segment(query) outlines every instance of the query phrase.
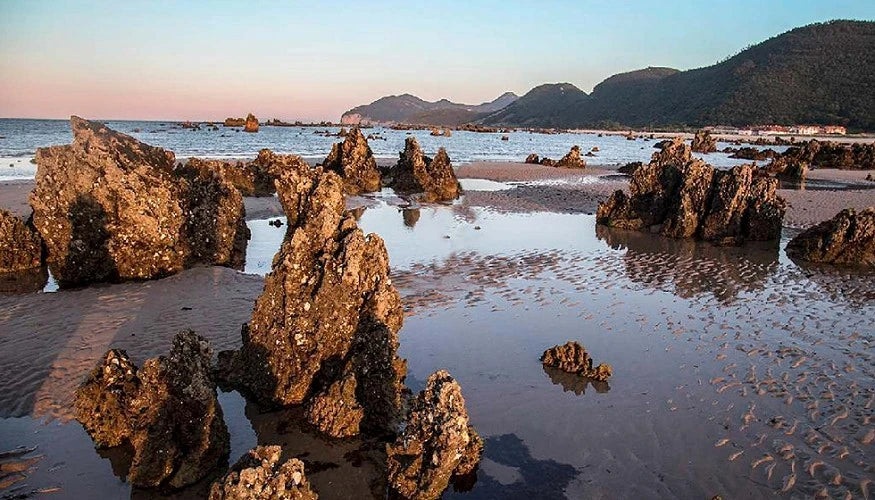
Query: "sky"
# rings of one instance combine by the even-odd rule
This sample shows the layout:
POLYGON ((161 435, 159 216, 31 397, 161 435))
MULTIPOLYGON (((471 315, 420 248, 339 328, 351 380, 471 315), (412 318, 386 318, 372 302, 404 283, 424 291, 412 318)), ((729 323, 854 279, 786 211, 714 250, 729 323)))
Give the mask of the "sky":
POLYGON ((273 118, 308 121, 337 120, 344 111, 386 95, 410 93, 431 101, 442 98, 473 104, 488 101, 509 90, 521 95, 541 83, 570 82, 587 92, 609 75, 650 66, 667 66, 684 70, 713 64, 749 46, 798 26, 835 19, 875 20, 875 0, 639 1, 450 1, 281 2, 241 1, 84 1, 0 0, 0 117, 64 118, 74 114, 96 119, 217 120, 253 112, 262 120, 273 118))

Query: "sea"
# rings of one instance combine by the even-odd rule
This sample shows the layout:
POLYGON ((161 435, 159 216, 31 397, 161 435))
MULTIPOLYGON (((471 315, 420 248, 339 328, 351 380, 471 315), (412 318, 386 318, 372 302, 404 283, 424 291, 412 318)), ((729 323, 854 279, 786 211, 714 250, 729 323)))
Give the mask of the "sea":
MULTIPOLYGON (((376 136, 368 142, 377 159, 397 158, 406 138, 411 135, 416 137, 426 154, 432 154, 444 146, 455 165, 479 161, 523 161, 531 152, 558 160, 576 143, 584 153, 597 148, 587 160, 590 165, 617 166, 636 161, 648 162, 657 140, 647 138, 631 141, 620 135, 589 133, 570 133, 548 134, 519 131, 503 133, 481 133, 455 130, 451 137, 431 136, 429 130, 395 130, 383 127, 365 129, 365 134, 376 136)), ((177 121, 104 121, 107 126, 149 144, 171 150, 181 159, 190 157, 246 159, 255 157, 260 149, 268 148, 278 153, 300 155, 309 160, 321 161, 327 155, 333 143, 342 139, 329 135, 338 133, 341 127, 288 127, 262 126, 258 133, 246 133, 240 128, 218 126, 218 131, 202 124, 200 129, 183 129, 177 121)), ((73 137, 68 120, 0 119, 0 180, 33 179, 37 167, 32 161, 37 148, 71 143, 73 137)), ((730 158, 726 153, 712 153, 707 156, 707 162, 719 167, 729 167, 746 161, 730 158)), ((729 143, 719 143, 717 148, 722 149, 729 143)))

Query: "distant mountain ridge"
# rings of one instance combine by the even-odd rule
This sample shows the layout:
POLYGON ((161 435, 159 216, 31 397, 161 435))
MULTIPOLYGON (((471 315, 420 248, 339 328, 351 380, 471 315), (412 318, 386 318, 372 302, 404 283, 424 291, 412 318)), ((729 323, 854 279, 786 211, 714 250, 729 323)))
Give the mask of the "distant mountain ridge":
POLYGON ((356 107, 343 115, 381 116, 383 101, 407 97, 419 101, 419 108, 394 113, 388 120, 419 124, 456 125, 468 122, 493 126, 575 128, 681 128, 714 125, 744 126, 774 124, 791 124, 843 125, 856 130, 875 131, 875 22, 838 20, 796 28, 752 46, 714 65, 683 71, 670 68, 654 67, 613 75, 595 86, 590 95, 569 83, 543 84, 493 110, 475 109, 444 101, 429 103, 409 95, 382 98, 369 105, 356 107))
POLYGON ((369 104, 358 106, 344 113, 341 118, 341 122, 346 124, 369 123, 411 123, 435 125, 456 125, 474 120, 502 109, 516 100, 518 96, 511 92, 506 92, 492 101, 476 105, 456 103, 446 99, 430 102, 410 94, 395 95, 383 97, 369 104))

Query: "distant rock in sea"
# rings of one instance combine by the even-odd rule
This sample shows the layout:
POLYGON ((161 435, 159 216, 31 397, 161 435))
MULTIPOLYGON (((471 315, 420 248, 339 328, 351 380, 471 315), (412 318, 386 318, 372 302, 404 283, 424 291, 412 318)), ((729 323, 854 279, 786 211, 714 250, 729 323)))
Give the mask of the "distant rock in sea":
POLYGON ((693 152, 706 153, 717 152, 717 141, 712 137, 708 131, 704 130, 700 130, 696 132, 692 142, 691 148, 693 152))
POLYGON ((130 279, 147 279, 165 276, 198 264, 212 264, 241 268, 249 233, 245 221, 245 210, 240 192, 217 170, 194 165, 177 167, 173 153, 141 142, 131 137, 111 130, 102 124, 72 117, 71 122, 74 138, 73 144, 38 149, 36 155, 37 170, 35 187, 29 198, 34 211, 33 222, 46 244, 48 265, 61 286, 130 279))
POLYGON ((680 138, 675 138, 652 157, 651 162, 636 169, 630 181, 630 195, 618 189, 606 202, 598 204, 597 223, 625 229, 658 231, 665 236, 677 238, 696 238, 721 244, 739 244, 746 240, 757 241, 778 240, 787 203, 776 194, 777 181, 751 165, 740 165, 728 170, 717 170, 700 160, 691 157, 691 148, 680 138))
POLYGON ((244 132, 254 133, 259 131, 259 123, 256 117, 251 113, 249 113, 246 118, 244 126, 244 132))
POLYGON ((786 246, 787 255, 793 259, 810 262, 863 267, 875 267, 875 206, 863 210, 845 209, 829 220, 807 229, 793 238, 786 246))
POLYGON ((581 157, 579 145, 574 145, 569 152, 553 165, 557 168, 565 168, 582 169, 586 167, 586 162, 581 157))

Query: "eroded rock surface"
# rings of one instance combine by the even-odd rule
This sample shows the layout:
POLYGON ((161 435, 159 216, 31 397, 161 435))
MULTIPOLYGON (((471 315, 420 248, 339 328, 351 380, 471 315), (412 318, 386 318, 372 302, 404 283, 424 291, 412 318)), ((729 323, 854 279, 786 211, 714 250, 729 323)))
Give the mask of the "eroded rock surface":
POLYGON ((612 374, 612 367, 607 364, 600 364, 594 367, 593 360, 583 346, 577 342, 570 341, 563 345, 558 345, 546 350, 542 355, 540 359, 545 366, 557 368, 563 371, 575 374, 598 381, 606 381, 612 374))
POLYGON ((23 221, 8 211, 0 208, 0 273, 7 273, 25 271, 40 268, 42 263, 42 241, 39 235, 23 221))
POLYGON ((575 168, 582 169, 586 167, 586 162, 581 157, 579 145, 574 145, 566 155, 556 162, 554 166, 558 168, 575 168))
POLYGON ((265 499, 314 500, 319 497, 312 489, 305 475, 303 462, 294 458, 280 464, 281 448, 277 446, 258 446, 242 456, 223 478, 212 485, 209 496, 209 500, 258 500, 265 499))
POLYGON ((434 160, 424 155, 416 139, 411 136, 405 140, 405 149, 400 154, 399 160, 392 170, 392 179, 390 184, 398 193, 409 194, 422 193, 423 200, 429 202, 452 200, 458 198, 461 192, 461 188, 457 179, 449 158, 444 148, 440 148, 434 160))
POLYGON ((130 442, 134 453, 128 476, 129 481, 135 486, 179 488, 196 482, 227 458, 229 451, 229 436, 216 395, 216 386, 211 374, 210 364, 212 352, 208 342, 190 330, 179 332, 169 355, 147 360, 139 371, 124 351, 110 350, 76 392, 74 402, 76 418, 93 438, 98 449, 130 442))
POLYGON ((323 163, 323 168, 333 171, 342 177, 345 192, 349 194, 356 194, 379 191, 381 187, 381 177, 372 152, 366 139, 358 127, 354 127, 346 136, 343 142, 334 144, 331 151, 323 163))
POLYGON ((375 235, 364 235, 351 214, 345 212, 342 181, 335 173, 305 165, 281 171, 277 182, 278 194, 288 219, 288 229, 282 245, 265 280, 264 292, 257 300, 251 322, 243 329, 243 347, 238 351, 220 353, 220 372, 228 383, 242 388, 264 403, 281 406, 307 404, 312 424, 333 435, 351 435, 358 432, 354 425, 377 431, 391 431, 400 408, 402 383, 407 367, 397 355, 398 337, 403 317, 400 299, 388 276, 388 256, 382 239, 375 235), (344 408, 343 416, 330 415, 329 408, 344 408))
POLYGON ((438 499, 454 476, 463 476, 474 471, 478 465, 483 446, 482 440, 470 424, 460 386, 446 371, 441 370, 429 376, 425 389, 412 401, 404 431, 393 444, 387 445, 387 462, 389 485, 396 494, 409 499, 438 499))
POLYGON ((651 162, 636 169, 631 176, 629 194, 617 190, 606 202, 599 204, 596 217, 599 224, 626 229, 658 231, 665 236, 680 238, 696 238, 721 244, 739 244, 746 240, 778 240, 786 204, 776 193, 778 180, 769 177, 752 165, 740 165, 728 170, 717 170, 700 160, 691 157, 691 150, 680 138, 676 138, 653 156, 651 162))
POLYGON ((249 132, 251 133, 258 132, 259 128, 259 123, 257 118, 251 113, 249 113, 246 118, 244 125, 244 132, 249 132))
POLYGON ((111 130, 101 124, 73 117, 71 121, 74 137, 73 144, 37 149, 36 185, 29 199, 34 211, 33 222, 45 242, 48 253, 47 261, 53 274, 62 286, 125 279, 146 279, 164 276, 196 264, 239 265, 248 235, 244 221, 245 211, 240 192, 217 171, 192 167, 176 167, 174 153, 142 143, 131 137, 111 130))
POLYGON ((813 139, 799 145, 788 148, 781 156, 795 163, 804 163, 813 168, 830 168, 868 170, 875 169, 875 143, 865 144, 861 143, 845 144, 829 141, 820 141, 813 139))
POLYGON ((539 162, 539 155, 532 153, 526 157, 525 162, 527 164, 538 164, 539 162))
POLYGON ((712 137, 708 131, 700 130, 695 133, 691 147, 692 151, 702 153, 717 152, 717 143, 716 139, 712 137))
POLYGON ((799 234, 788 243, 786 251, 791 258, 812 262, 867 267, 875 267, 875 206, 863 210, 845 209, 832 218, 808 229, 799 234))

